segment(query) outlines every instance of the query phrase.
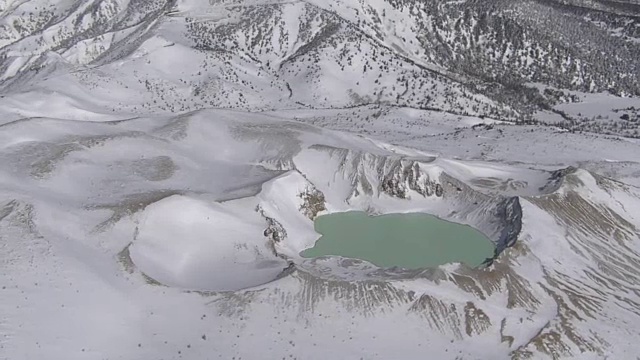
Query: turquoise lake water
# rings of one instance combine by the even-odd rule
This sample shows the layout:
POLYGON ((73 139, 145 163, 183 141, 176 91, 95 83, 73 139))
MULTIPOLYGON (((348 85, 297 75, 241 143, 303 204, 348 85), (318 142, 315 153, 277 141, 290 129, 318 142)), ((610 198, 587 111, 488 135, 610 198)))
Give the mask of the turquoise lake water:
POLYGON ((315 230, 322 235, 313 247, 300 252, 303 257, 309 258, 332 255, 365 260, 381 267, 391 267, 396 266, 409 269, 432 267, 448 263, 461 262, 473 267, 479 266, 488 258, 493 257, 494 245, 485 235, 472 227, 443 220, 431 215, 422 213, 390 214, 378 216, 369 216, 363 212, 354 211, 323 215, 315 219, 315 230))

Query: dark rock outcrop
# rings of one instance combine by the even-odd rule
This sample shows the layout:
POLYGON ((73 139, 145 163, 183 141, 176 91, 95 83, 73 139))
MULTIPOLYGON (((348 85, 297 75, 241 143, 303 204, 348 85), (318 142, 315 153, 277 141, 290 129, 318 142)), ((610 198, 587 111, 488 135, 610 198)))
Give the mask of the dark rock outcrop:
POLYGON ((512 247, 516 242, 522 228, 522 209, 520 204, 519 197, 511 197, 499 204, 497 208, 499 218, 503 220, 504 224, 494 252, 494 258, 487 262, 489 264, 507 248, 512 247))

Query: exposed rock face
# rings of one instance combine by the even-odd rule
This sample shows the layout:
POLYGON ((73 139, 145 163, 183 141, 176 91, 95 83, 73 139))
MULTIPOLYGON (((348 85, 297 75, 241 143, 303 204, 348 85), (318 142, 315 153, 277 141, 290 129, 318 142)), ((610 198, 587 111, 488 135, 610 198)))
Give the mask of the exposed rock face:
POLYGON ((349 198, 353 198, 361 196, 376 196, 382 194, 408 200, 412 191, 424 197, 436 196, 441 197, 445 194, 439 181, 420 168, 431 160, 427 158, 418 160, 408 159, 400 155, 385 154, 385 155, 352 150, 323 145, 314 145, 309 148, 329 155, 329 160, 336 163, 336 173, 349 182, 352 189, 349 198))
POLYGON ((507 248, 514 245, 522 228, 522 209, 518 197, 512 197, 503 201, 498 207, 498 217, 503 220, 503 227, 495 249, 495 257, 496 257, 507 248))
POLYGON ((408 191, 412 190, 425 197, 435 196, 439 197, 443 197, 443 189, 441 185, 434 180, 430 179, 429 175, 421 171, 419 162, 408 160, 395 160, 385 175, 380 184, 380 190, 388 195, 401 198, 408 198, 408 191))
POLYGON ((578 169, 572 166, 569 167, 557 170, 552 172, 549 178, 547 183, 538 190, 548 193, 551 193, 559 189, 565 179, 567 175, 575 173, 578 169))

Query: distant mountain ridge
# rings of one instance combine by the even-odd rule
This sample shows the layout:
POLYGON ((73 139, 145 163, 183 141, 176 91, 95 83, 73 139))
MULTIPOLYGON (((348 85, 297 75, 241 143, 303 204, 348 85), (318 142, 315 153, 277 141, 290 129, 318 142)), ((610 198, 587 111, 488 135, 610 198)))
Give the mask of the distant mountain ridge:
MULTIPOLYGON (((571 92, 606 93, 626 97, 640 97, 640 4, 636 1, 485 1, 418 1, 394 0, 371 2, 362 0, 302 1, 182 1, 140 0, 17 2, 4 1, 0 3, 0 88, 2 92, 32 91, 35 83, 46 88, 45 78, 69 74, 84 87, 108 87, 121 94, 135 90, 138 105, 132 111, 184 112, 209 107, 265 110, 299 108, 341 108, 372 104, 428 109, 521 122, 533 120, 536 112, 549 109, 571 97, 571 92), (124 72, 137 82, 122 83, 112 80, 124 72), (152 57, 151 53, 173 61, 172 65, 152 57)), ((565 120, 581 121, 580 117, 564 116, 565 120)))

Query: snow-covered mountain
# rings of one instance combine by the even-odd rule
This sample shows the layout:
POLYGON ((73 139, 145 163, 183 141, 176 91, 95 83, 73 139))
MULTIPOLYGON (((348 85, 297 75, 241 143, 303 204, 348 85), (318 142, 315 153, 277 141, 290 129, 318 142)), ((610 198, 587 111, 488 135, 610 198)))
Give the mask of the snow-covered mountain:
POLYGON ((640 102, 640 5, 637 1, 571 0, 504 1, 312 0, 302 1, 0 0, 0 351, 0 359, 263 359, 267 358, 412 359, 632 359, 637 355, 640 332, 640 143, 637 137, 640 102), (379 268, 365 261, 335 257, 305 259, 298 254, 319 239, 312 222, 317 215, 358 209, 370 213, 424 212, 477 228, 495 242, 496 254, 480 269, 454 264, 419 270, 379 268))
POLYGON ((54 98, 62 93, 81 99, 105 112, 183 112, 209 107, 261 110, 289 108, 341 108, 373 104, 429 109, 521 122, 535 120, 552 123, 554 116, 568 127, 636 136, 639 101, 609 101, 612 107, 574 113, 556 106, 576 102, 593 102, 591 94, 604 93, 627 97, 640 96, 638 60, 640 56, 640 5, 631 2, 479 1, 370 1, 354 0, 308 1, 65 1, 5 1, 1 4, 0 75, 5 102, 21 104, 34 114, 34 107, 24 105, 18 94, 43 93, 54 98))

